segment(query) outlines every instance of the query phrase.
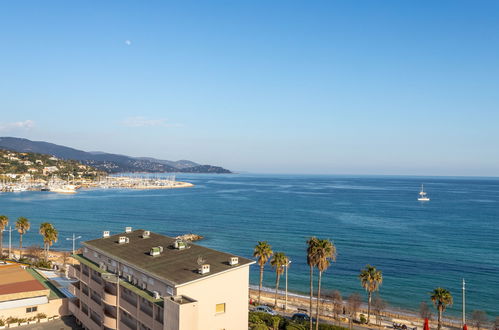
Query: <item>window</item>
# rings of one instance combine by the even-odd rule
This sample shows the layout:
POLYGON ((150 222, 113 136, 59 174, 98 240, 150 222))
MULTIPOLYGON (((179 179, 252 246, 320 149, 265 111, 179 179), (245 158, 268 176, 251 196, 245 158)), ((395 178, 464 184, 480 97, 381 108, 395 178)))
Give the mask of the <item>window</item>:
POLYGON ((26 313, 36 312, 37 311, 37 307, 30 307, 26 308, 26 313))
POLYGON ((216 311, 217 315, 219 313, 225 313, 225 303, 219 303, 221 304, 216 304, 216 311))
POLYGON ((166 289, 168 295, 173 295, 173 287, 172 287, 168 285, 167 284, 166 289))

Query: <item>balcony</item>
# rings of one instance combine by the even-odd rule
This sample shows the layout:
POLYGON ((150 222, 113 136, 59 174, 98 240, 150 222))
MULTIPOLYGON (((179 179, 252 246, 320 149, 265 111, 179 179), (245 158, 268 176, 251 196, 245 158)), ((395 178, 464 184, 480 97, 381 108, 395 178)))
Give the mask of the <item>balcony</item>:
POLYGON ((116 306, 117 304, 117 296, 113 294, 107 292, 107 290, 104 290, 102 297, 102 301, 106 304, 112 306, 116 306))
POLYGON ((117 329, 117 321, 116 317, 107 312, 104 313, 103 321, 103 325, 108 328, 111 329, 117 329))
POLYGON ((70 312, 76 315, 77 312, 79 312, 80 306, 80 304, 79 299, 75 298, 69 300, 69 304, 68 305, 70 312))

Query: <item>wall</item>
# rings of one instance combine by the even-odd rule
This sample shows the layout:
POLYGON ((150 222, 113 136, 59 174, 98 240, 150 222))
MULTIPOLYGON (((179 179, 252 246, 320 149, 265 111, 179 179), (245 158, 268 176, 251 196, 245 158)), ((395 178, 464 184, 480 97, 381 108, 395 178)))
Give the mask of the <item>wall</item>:
MULTIPOLYGON (((64 316, 70 314, 68 307, 68 301, 66 297, 62 299, 57 299, 49 300, 48 304, 35 305, 39 308, 36 312, 26 313, 26 307, 21 307, 10 309, 0 310, 0 319, 5 319, 9 317, 24 318, 34 317, 39 313, 44 313, 49 317, 57 315, 58 316, 64 316)), ((34 307, 33 305, 29 307, 34 307)))
POLYGON ((177 294, 191 297, 198 301, 198 329, 202 329, 219 330, 223 329, 238 330, 248 330, 248 300, 249 266, 246 266, 216 275, 210 278, 206 278, 200 281, 185 285, 177 288, 177 294), (226 303, 226 308, 225 313, 216 314, 215 309, 218 303, 226 303))

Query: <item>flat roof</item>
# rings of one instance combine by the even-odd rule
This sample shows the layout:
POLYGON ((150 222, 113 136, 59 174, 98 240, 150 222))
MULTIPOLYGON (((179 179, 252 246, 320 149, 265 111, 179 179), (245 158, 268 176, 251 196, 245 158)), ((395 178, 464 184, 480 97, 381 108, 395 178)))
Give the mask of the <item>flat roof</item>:
POLYGON ((48 295, 49 291, 35 278, 18 264, 0 265, 0 301, 19 299, 43 295, 48 295))
POLYGON ((215 250, 191 243, 189 243, 187 248, 180 250, 174 248, 175 238, 170 237, 150 232, 149 238, 142 238, 144 230, 140 229, 127 233, 122 233, 89 241, 83 242, 83 245, 100 251, 110 257, 114 257, 138 269, 142 269, 146 272, 172 283, 175 285, 180 285, 242 266, 254 263, 254 261, 242 257, 238 257, 238 264, 233 266, 229 264, 230 257, 234 257, 235 255, 215 250), (210 272, 203 275, 198 273, 199 266, 198 262, 202 258, 205 264, 210 264, 210 272), (160 255, 152 256, 149 253, 152 247, 163 246, 163 251, 160 255), (119 237, 127 237, 130 242, 121 244, 118 243, 119 237))

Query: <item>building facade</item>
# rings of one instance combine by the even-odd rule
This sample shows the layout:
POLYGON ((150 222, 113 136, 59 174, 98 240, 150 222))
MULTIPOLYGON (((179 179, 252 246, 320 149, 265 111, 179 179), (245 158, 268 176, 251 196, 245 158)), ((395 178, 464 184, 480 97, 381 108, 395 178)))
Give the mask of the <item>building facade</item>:
POLYGON ((41 276, 31 269, 25 269, 22 265, 15 263, 4 263, 0 265, 0 319, 4 320, 8 318, 33 318, 42 314, 48 317, 56 317, 68 315, 68 303, 67 299, 57 295, 41 283, 39 279, 35 278, 35 275, 39 277, 41 276))
POLYGON ((83 243, 83 253, 74 257, 81 263, 70 268, 70 276, 79 280, 70 288, 76 297, 69 302, 70 310, 84 327, 91 329, 118 329, 145 330, 149 329, 184 330, 208 329, 219 330, 246 330, 248 326, 248 295, 249 267, 254 261, 143 230, 132 231, 128 226, 124 233, 112 235, 105 231, 102 238, 83 243))

